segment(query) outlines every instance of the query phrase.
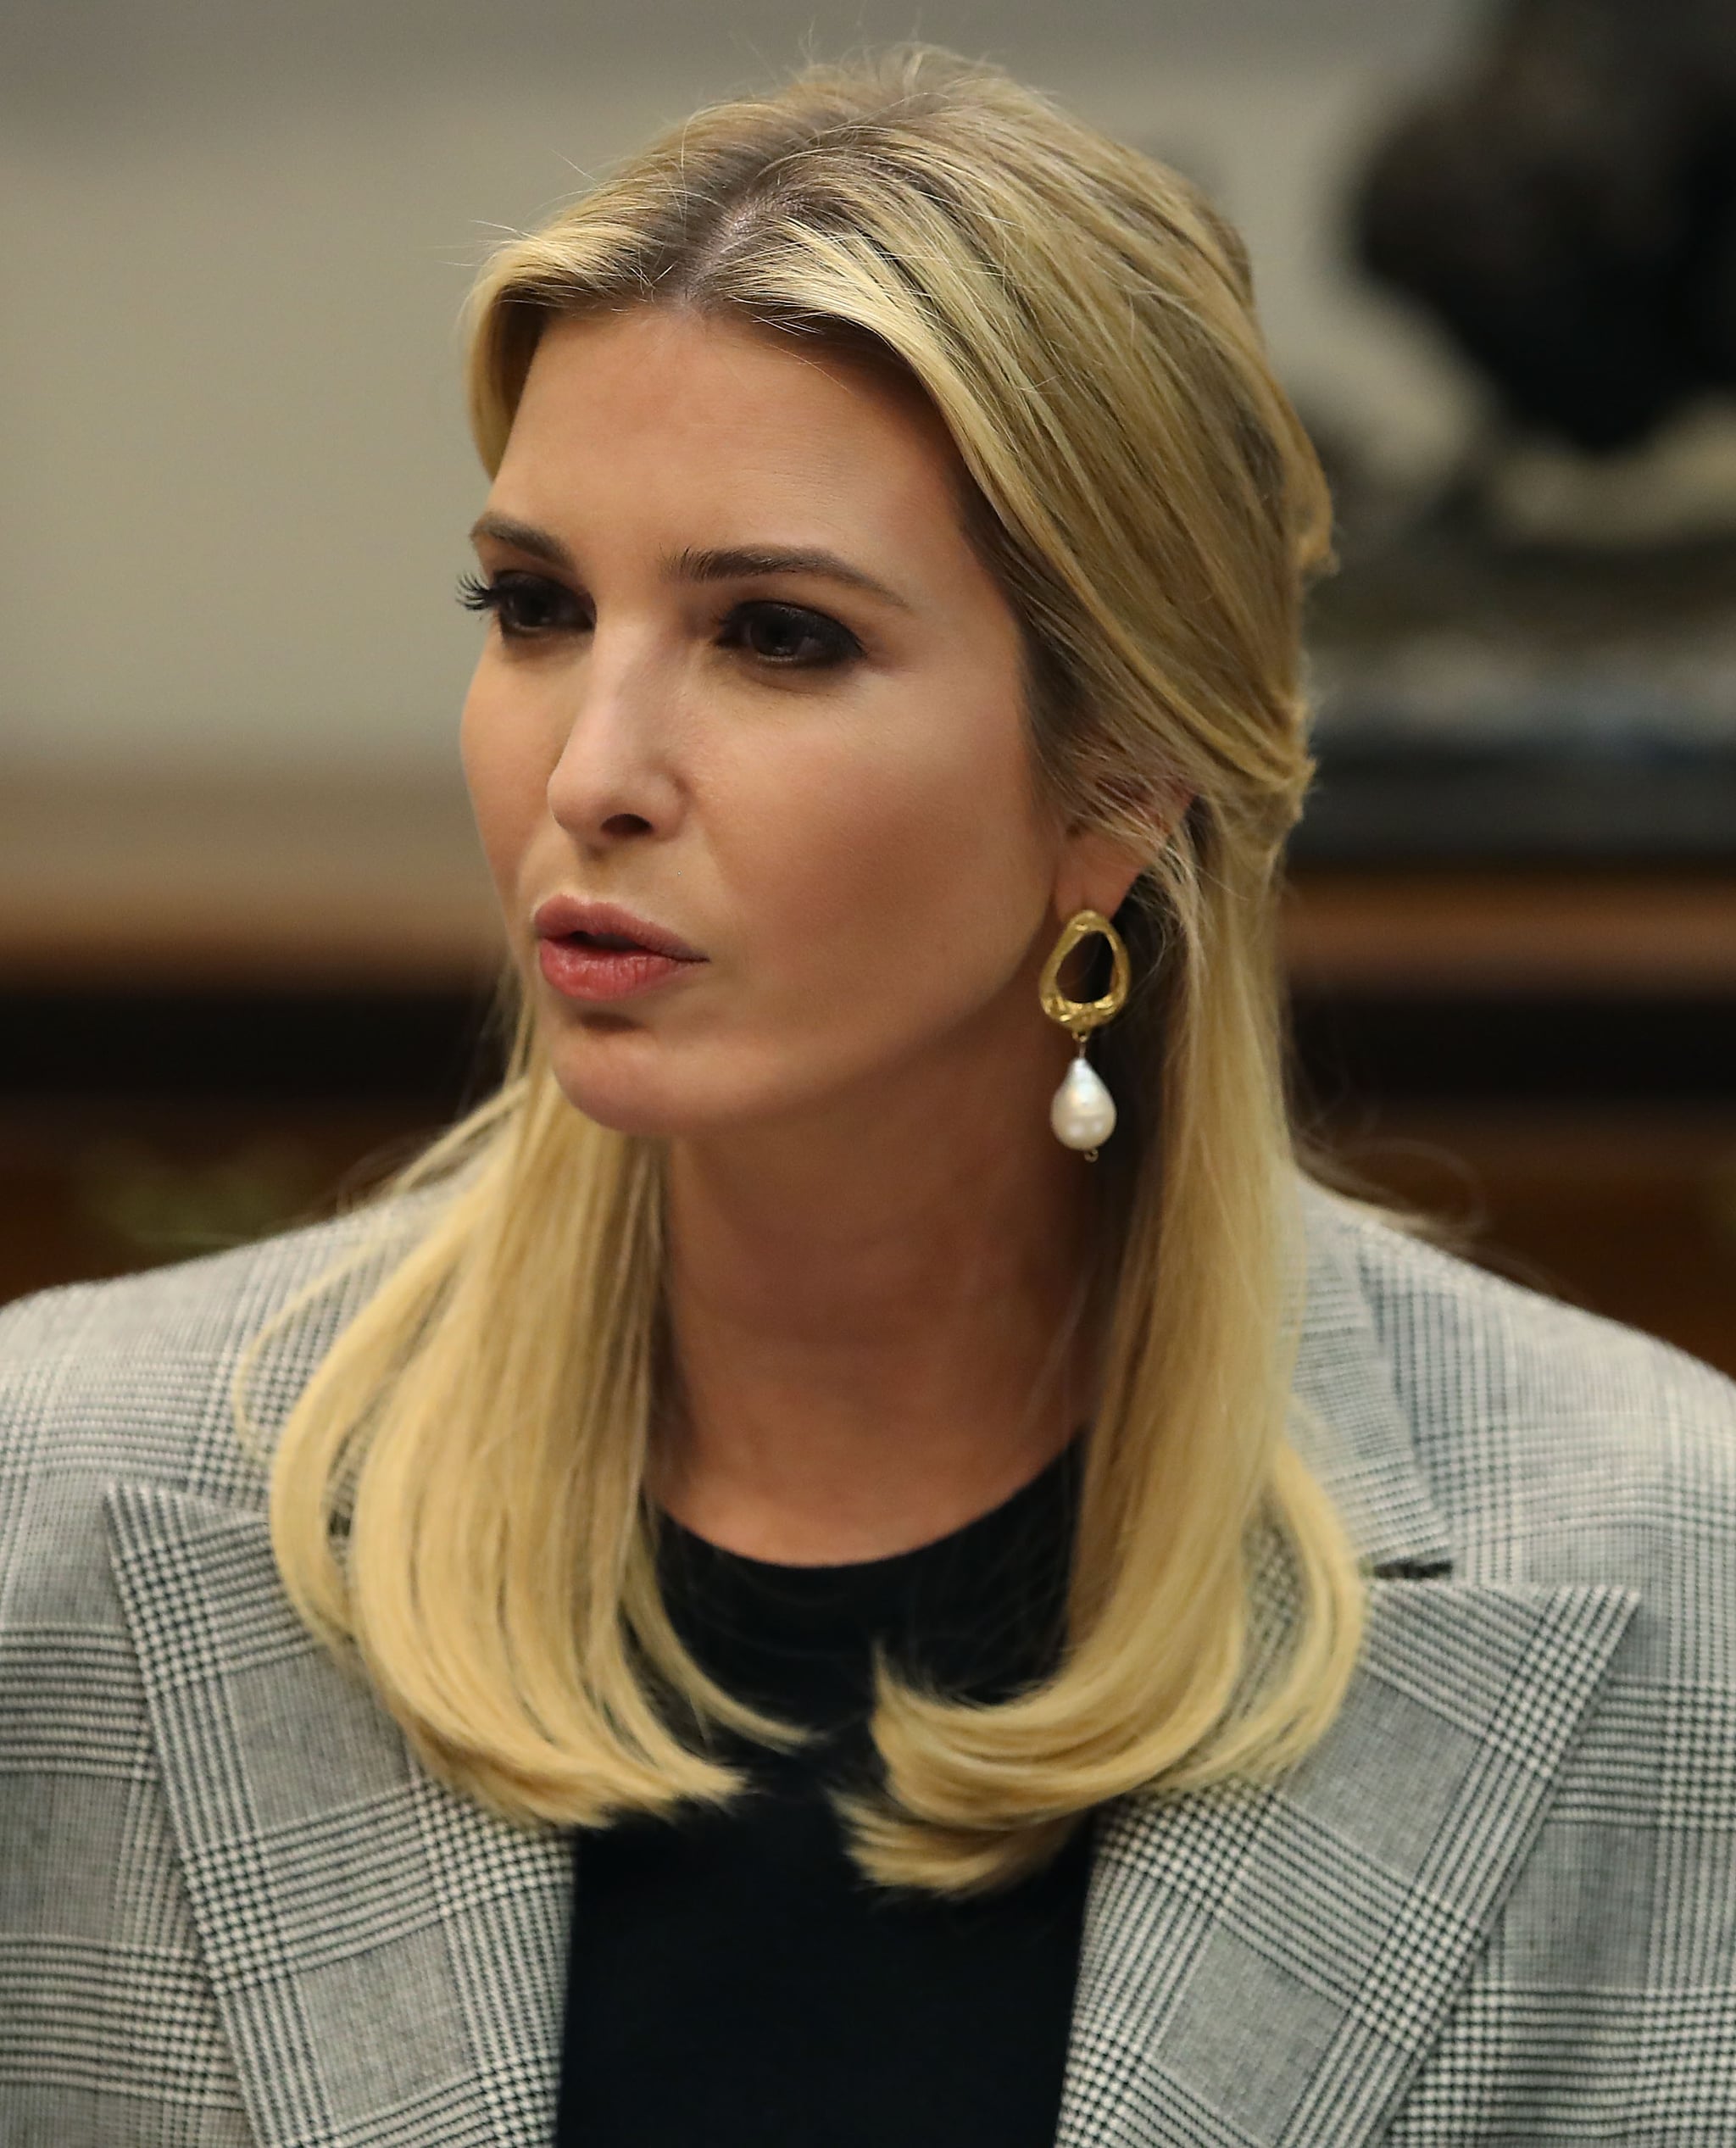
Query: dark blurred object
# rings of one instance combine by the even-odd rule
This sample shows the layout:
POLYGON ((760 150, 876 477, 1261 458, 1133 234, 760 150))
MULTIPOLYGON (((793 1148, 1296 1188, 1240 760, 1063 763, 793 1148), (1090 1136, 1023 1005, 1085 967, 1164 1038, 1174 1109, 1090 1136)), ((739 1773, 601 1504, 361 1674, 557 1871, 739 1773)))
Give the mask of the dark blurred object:
POLYGON ((437 988, 409 979, 314 988, 266 976, 253 985, 198 982, 198 949, 192 982, 135 983, 92 979, 56 985, 0 978, 0 1300, 55 1283, 95 1278, 212 1251, 317 1217, 385 1176, 496 1084, 504 1065, 498 1009, 483 981, 437 988))
POLYGON ((1592 451, 1632 446, 1694 398, 1736 385, 1736 6, 1732 0, 1506 0, 1487 52, 1464 78, 1410 110, 1378 145, 1359 186, 1351 214, 1356 252, 1376 276, 1422 303, 1495 385, 1514 416, 1592 451))
POLYGON ((1422 870, 1302 870, 1291 891, 1285 931, 1300 1125, 1336 1180, 1411 1205, 1442 1226, 1453 1248, 1527 1284, 1655 1333, 1736 1374, 1736 875, 1527 868, 1422 870))
POLYGON ((1319 777, 1292 843, 1292 859, 1311 865, 1425 867, 1448 863, 1731 870, 1736 851, 1736 540, 1577 552, 1500 538, 1478 505, 1467 502, 1421 516, 1377 541, 1347 545, 1345 572, 1313 593, 1310 635, 1319 777))
POLYGON ((440 1130, 441 1118, 419 1100, 295 1101, 237 1096, 48 1098, 0 1094, 0 1301, 62 1283, 97 1279, 204 1254, 317 1218, 387 1176, 440 1130))
POLYGON ((1360 737, 1335 740, 1320 755, 1321 772, 1290 849, 1293 860, 1311 865, 1430 867, 1440 865, 1585 864, 1595 868, 1637 862, 1694 868, 1727 862, 1736 849, 1736 753, 1672 755, 1636 744, 1564 751, 1547 738, 1530 752, 1503 744, 1410 743, 1372 729, 1360 737))

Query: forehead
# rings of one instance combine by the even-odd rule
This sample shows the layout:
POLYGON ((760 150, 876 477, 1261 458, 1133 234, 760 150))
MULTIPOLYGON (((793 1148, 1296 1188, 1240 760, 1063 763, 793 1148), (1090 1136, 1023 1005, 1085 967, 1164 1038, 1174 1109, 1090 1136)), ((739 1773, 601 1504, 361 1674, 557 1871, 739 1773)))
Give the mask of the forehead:
POLYGON ((944 424, 917 385, 894 367, 789 334, 688 309, 651 305, 553 321, 538 340, 499 472, 504 481, 549 463, 604 482, 611 471, 632 472, 634 484, 655 483, 658 471, 676 471, 687 486, 716 481, 849 498, 855 509, 926 509, 956 502, 963 466, 944 424))

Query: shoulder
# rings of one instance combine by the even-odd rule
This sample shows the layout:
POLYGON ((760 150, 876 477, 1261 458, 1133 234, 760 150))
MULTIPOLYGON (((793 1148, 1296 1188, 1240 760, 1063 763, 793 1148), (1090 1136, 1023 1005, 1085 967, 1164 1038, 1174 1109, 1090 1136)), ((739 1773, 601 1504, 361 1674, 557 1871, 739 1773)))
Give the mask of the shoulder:
POLYGON ((1354 1264, 1377 1342, 1420 1462, 1471 1578, 1550 1582, 1602 1579, 1677 1589, 1695 1572, 1715 1595, 1732 1594, 1736 1550, 1736 1383, 1664 1341, 1506 1281, 1328 1194, 1329 1227, 1354 1264))
POLYGON ((394 1247, 404 1248, 428 1210, 426 1194, 381 1203, 243 1246, 113 1280, 56 1287, 0 1307, 0 1514, 17 1511, 20 1484, 39 1477, 130 1478, 193 1491, 231 1503, 264 1499, 264 1469, 238 1436, 231 1388, 244 1352, 302 1291, 348 1264, 348 1278, 313 1303, 260 1372, 254 1407, 261 1419, 280 1418, 394 1247))
MULTIPOLYGON (((1438 1611, 1461 1605, 1466 1633, 1475 1633, 1481 1606, 1519 1597, 1574 1628, 1585 1607, 1617 1589, 1629 1599, 1559 1763, 1544 1772, 1542 1820, 1394 2129, 1394 2141, 1462 2138, 1470 2095, 1583 2122, 1586 2138, 1650 2139, 1657 2080, 1674 2077, 1695 2108, 1722 2108, 1717 2039, 1731 2016, 1728 1939, 1736 1908, 1728 1817, 1736 1806, 1729 1665, 1736 1625, 1736 1383, 1657 1338, 1519 1287, 1333 1199, 1320 1221, 1365 1316, 1375 1366, 1453 1553, 1451 1580, 1396 1586, 1439 1589, 1438 1611)), ((1510 1729, 1524 1748, 1572 1686, 1565 1660, 1543 1649, 1513 1683, 1510 1729)))

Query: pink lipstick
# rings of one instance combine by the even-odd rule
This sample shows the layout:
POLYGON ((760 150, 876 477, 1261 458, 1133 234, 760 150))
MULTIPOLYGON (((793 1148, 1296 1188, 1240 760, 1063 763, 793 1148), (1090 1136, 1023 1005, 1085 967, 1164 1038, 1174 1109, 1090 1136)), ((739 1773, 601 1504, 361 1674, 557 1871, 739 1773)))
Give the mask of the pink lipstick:
POLYGON ((607 1002, 639 995, 704 963, 706 958, 669 931, 619 906, 559 894, 547 899, 535 911, 531 924, 539 941, 538 957, 542 977, 564 997, 589 1002, 607 1002))

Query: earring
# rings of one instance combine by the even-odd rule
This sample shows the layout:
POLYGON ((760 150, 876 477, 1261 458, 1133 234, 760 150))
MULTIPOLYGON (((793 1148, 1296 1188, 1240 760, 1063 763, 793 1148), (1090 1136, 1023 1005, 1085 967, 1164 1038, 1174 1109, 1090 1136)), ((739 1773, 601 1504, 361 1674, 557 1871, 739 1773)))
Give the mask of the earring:
POLYGON ((1088 907, 1077 911, 1066 924, 1046 964, 1038 986, 1043 1012, 1068 1030, 1076 1040, 1076 1055, 1051 1103, 1050 1122, 1056 1137, 1067 1147, 1083 1153, 1087 1161, 1095 1161, 1099 1144, 1111 1135, 1117 1120, 1114 1099, 1085 1055, 1087 1034, 1119 1013, 1129 990, 1131 971, 1126 946, 1108 916, 1088 907), (1089 1003, 1070 999, 1060 990, 1059 974, 1065 959, 1077 944, 1095 933, 1107 938, 1112 956, 1112 977, 1108 993, 1089 1003))

